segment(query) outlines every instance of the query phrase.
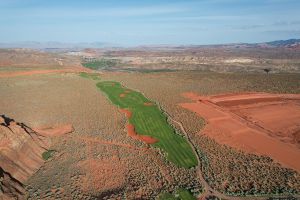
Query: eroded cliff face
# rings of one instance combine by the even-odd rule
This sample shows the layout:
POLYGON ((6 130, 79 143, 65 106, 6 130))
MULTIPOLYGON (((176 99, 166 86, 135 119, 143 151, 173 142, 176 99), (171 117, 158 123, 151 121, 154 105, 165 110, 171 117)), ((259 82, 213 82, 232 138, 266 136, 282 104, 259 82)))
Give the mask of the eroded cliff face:
POLYGON ((39 169, 44 162, 41 155, 45 151, 48 146, 48 142, 46 137, 40 135, 36 132, 22 123, 18 123, 11 119, 1 115, 0 118, 0 192, 0 200, 3 198, 7 199, 14 198, 21 199, 21 196, 24 195, 24 190, 22 184, 33 174, 39 169))
POLYGON ((6 172, 0 167, 0 200, 19 199, 24 199, 25 191, 24 187, 23 186, 19 181, 13 178, 10 174, 6 172))

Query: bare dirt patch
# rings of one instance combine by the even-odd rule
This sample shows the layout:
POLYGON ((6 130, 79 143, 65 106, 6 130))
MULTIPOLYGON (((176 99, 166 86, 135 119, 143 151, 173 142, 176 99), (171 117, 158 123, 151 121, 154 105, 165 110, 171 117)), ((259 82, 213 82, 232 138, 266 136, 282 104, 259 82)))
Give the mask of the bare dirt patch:
POLYGON ((126 109, 121 109, 119 110, 123 113, 125 113, 126 117, 129 118, 132 116, 132 112, 126 109))
POLYGON ((87 192, 90 191, 97 191, 99 192, 108 190, 112 190, 122 188, 125 183, 125 179, 126 169, 123 162, 123 165, 118 158, 112 157, 114 158, 101 160, 97 159, 90 159, 79 162, 78 166, 83 169, 83 170, 86 175, 82 177, 82 181, 81 184, 82 190, 87 192))
POLYGON ((35 131, 44 136, 52 137, 57 136, 61 136, 65 134, 70 133, 74 131, 74 129, 72 125, 73 124, 65 124, 67 125, 63 125, 54 127, 34 128, 35 131))
POLYGON ((294 169, 300 172, 300 163, 298 160, 300 153, 299 144, 294 144, 300 127, 300 95, 279 95, 263 93, 253 93, 221 95, 206 97, 197 96, 189 93, 183 95, 198 102, 179 104, 183 107, 197 113, 206 120, 207 125, 203 131, 203 133, 214 139, 219 143, 224 144, 252 153, 269 156, 283 165, 294 169))
POLYGON ((125 97, 127 95, 123 93, 119 95, 121 98, 125 97))
POLYGON ((144 105, 147 106, 152 106, 155 105, 151 102, 145 102, 144 105))
POLYGON ((21 71, 13 72, 15 71, 9 72, 1 72, 0 74, 0 78, 4 78, 20 76, 25 76, 41 74, 59 73, 63 73, 72 72, 76 73, 81 72, 87 72, 91 71, 91 70, 84 68, 76 67, 78 68, 61 69, 42 70, 37 70, 21 71))

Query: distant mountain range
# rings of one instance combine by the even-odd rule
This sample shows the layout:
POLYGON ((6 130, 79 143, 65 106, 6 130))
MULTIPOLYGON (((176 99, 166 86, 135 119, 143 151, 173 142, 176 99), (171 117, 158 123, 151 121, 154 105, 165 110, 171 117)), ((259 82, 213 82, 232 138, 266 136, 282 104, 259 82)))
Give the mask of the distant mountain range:
POLYGON ((291 47, 300 45, 300 39, 290 39, 288 40, 279 40, 268 42, 266 44, 271 46, 278 47, 291 47))
MULTIPOLYGON (((103 48, 124 47, 121 45, 114 44, 102 42, 80 43, 73 43, 51 42, 38 42, 30 41, 28 42, 24 42, 4 43, 0 43, 0 48, 19 48, 42 49, 72 49, 95 48, 103 48)), ((276 48, 300 48, 300 39, 289 39, 287 40, 278 40, 269 42, 259 43, 234 43, 230 44, 208 45, 149 45, 137 46, 140 48, 160 48, 169 47, 173 48, 180 47, 178 48, 187 47, 253 47, 276 48)))
POLYGON ((100 42, 84 43, 86 42, 78 43, 73 43, 53 42, 43 42, 25 41, 27 42, 22 42, 4 43, 0 43, 0 48, 22 48, 41 49, 74 49, 79 48, 77 49, 88 48, 103 48, 117 46, 119 45, 116 45, 108 43, 100 42))

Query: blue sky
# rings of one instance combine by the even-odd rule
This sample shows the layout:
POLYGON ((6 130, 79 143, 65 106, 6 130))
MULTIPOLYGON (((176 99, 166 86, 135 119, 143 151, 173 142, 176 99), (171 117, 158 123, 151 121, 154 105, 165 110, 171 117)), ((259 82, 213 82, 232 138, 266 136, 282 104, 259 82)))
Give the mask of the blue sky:
POLYGON ((176 0, 170 1, 164 0, 70 0, 0 0, 0 42, 36 41, 43 42, 49 41, 70 42, 104 42, 123 45, 162 44, 211 44, 245 42, 258 42, 292 38, 300 38, 300 0, 176 0))

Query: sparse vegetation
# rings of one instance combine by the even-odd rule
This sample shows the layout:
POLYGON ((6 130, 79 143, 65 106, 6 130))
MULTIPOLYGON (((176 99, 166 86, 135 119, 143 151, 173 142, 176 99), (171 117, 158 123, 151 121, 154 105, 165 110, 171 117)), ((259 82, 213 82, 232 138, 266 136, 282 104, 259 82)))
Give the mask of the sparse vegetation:
POLYGON ((270 68, 269 68, 265 68, 263 69, 265 73, 266 72, 268 75, 271 70, 270 68))
MULTIPOLYGON (((33 82, 31 76, 26 76, 15 79, 1 79, 0 90, 2 95, 1 102, 13 101, 23 106, 19 108, 14 107, 14 111, 19 112, 18 117, 30 121, 36 119, 47 119, 46 123, 53 124, 48 119, 53 119, 57 124, 64 123, 64 120, 72 121, 78 132, 54 138, 50 148, 63 153, 62 156, 50 160, 27 182, 26 189, 31 199, 42 199, 46 196, 55 199, 123 199, 126 191, 126 199, 135 199, 141 195, 143 199, 155 199, 161 191, 174 191, 177 187, 186 188, 192 191, 203 188, 194 169, 181 168, 166 160, 165 156, 156 148, 151 148, 139 141, 128 137, 124 131, 124 127, 127 121, 124 115, 118 112, 117 106, 112 105, 106 98, 95 86, 95 82, 89 79, 85 80, 78 75, 71 75, 67 76, 57 74, 46 76, 35 76, 33 82), (113 162, 114 166, 105 173, 96 175, 105 177, 101 181, 93 182, 95 172, 80 168, 79 162, 94 160, 101 163, 112 158, 118 158, 118 162, 113 162), (15 89, 21 89, 12 96, 9 90, 13 88, 6 86, 21 82, 31 83, 21 87, 16 84, 15 89), (122 180, 126 176, 124 186, 122 181, 118 184, 120 188, 116 189, 110 185, 102 186, 107 182, 122 180), (127 168, 123 176, 115 176, 123 168, 127 168), (81 187, 85 182, 88 192, 81 187), (42 96, 35 102, 37 94, 42 96), (118 146, 113 143, 125 145, 118 146), (82 180, 88 177, 87 181, 82 180), (50 84, 40 84, 45 82, 50 84), (23 101, 25 97, 28 101, 23 101)), ((3 107, 3 113, 10 113, 11 107, 3 107)))
POLYGON ((215 141, 203 135, 199 137, 195 137, 195 142, 201 150, 200 156, 201 160, 201 166, 204 177, 211 187, 223 193, 234 196, 250 196, 248 195, 258 196, 270 194, 284 194, 286 195, 299 193, 299 187, 300 182, 299 175, 296 171, 282 167, 277 163, 273 162, 271 158, 264 156, 260 156, 253 154, 249 154, 238 151, 230 147, 216 143, 215 141))
MULTIPOLYGON (((299 73, 275 74, 280 71, 300 71, 298 60, 277 60, 282 57, 288 59, 290 54, 267 50, 260 51, 248 49, 255 53, 253 65, 257 73, 253 73, 252 68, 246 68, 252 73, 218 73, 204 72, 198 70, 235 71, 246 72, 243 65, 231 66, 218 63, 218 58, 230 56, 248 57, 248 52, 233 49, 229 52, 212 49, 201 53, 201 49, 171 52, 133 52, 129 55, 135 60, 138 53, 144 59, 134 65, 134 61, 126 66, 121 66, 118 60, 108 59, 83 63, 93 69, 116 70, 114 63, 122 69, 131 72, 103 72, 101 79, 119 81, 135 91, 117 84, 115 89, 107 86, 105 94, 112 101, 122 104, 124 108, 131 110, 134 116, 128 122, 134 124, 137 132, 157 138, 160 141, 156 144, 162 151, 130 138, 124 133, 125 117, 105 99, 104 95, 98 94, 91 83, 79 77, 95 80, 96 84, 100 79, 99 75, 91 73, 69 74, 59 74, 28 76, 20 76, 16 78, 2 78, 0 82, 2 113, 15 113, 16 117, 30 123, 45 124, 72 122, 77 132, 53 139, 52 148, 63 154, 55 159, 50 158, 56 155, 54 150, 45 151, 42 155, 43 159, 50 160, 25 183, 29 199, 124 199, 173 199, 178 200, 183 198, 194 199, 191 195, 197 196, 203 188, 195 168, 178 167, 178 163, 190 167, 195 161, 191 156, 188 145, 181 147, 178 143, 187 145, 185 138, 175 132, 173 127, 180 129, 175 123, 169 126, 172 120, 168 120, 161 110, 166 111, 171 118, 181 123, 188 134, 191 142, 197 147, 201 161, 200 165, 205 179, 214 190, 228 195, 251 199, 261 196, 266 199, 274 194, 284 197, 299 193, 300 178, 299 173, 281 166, 267 157, 244 153, 217 143, 199 132, 206 123, 195 114, 179 107, 177 104, 188 101, 180 95, 184 92, 193 91, 201 95, 256 91, 276 93, 300 93, 299 73), (162 152, 169 152, 176 162, 167 162, 162 152), (159 104, 144 108, 143 102, 150 103, 148 97, 159 104), (168 126, 170 138, 160 133, 164 126, 168 126), (272 68, 267 79, 263 68, 272 68), (103 166, 104 161, 115 167, 103 166), (161 121, 155 125, 151 119, 161 121), (86 163, 86 168, 80 167, 82 162, 86 163), (105 183, 117 183, 116 187, 105 183), (130 91, 121 98, 124 91, 130 91), (103 177, 97 181, 93 177, 103 177), (139 73, 141 72, 157 72, 155 73, 139 73), (208 65, 198 64, 208 62, 208 65), (147 63, 153 58, 154 62, 147 63), (265 61, 266 65, 259 65, 265 61), (182 71, 195 69, 195 71, 182 71), (94 160, 97 165, 92 165, 94 160), (161 127, 160 123, 166 124, 161 127)), ((56 69, 78 65, 81 59, 72 60, 66 57, 61 67, 52 55, 48 56, 30 52, 26 53, 9 50, 9 53, 1 51, 3 65, 10 62, 12 66, 3 67, 2 72, 50 69, 55 65, 56 69)), ((299 57, 299 51, 289 51, 295 59, 299 57)), ((205 199, 219 199, 215 193, 205 199)), ((115 55, 116 59, 127 55, 125 54, 115 55)))
POLYGON ((174 119, 181 122, 188 133, 192 142, 198 147, 198 153, 201 158, 201 166, 205 175, 206 179, 215 190, 235 196, 267 196, 272 194, 276 194, 276 189, 282 195, 292 195, 293 191, 299 194, 299 185, 300 178, 298 173, 292 170, 285 168, 266 157, 257 156, 253 154, 246 154, 238 150, 221 145, 209 138, 200 134, 205 125, 205 121, 194 113, 179 107, 177 104, 188 101, 179 94, 188 91, 194 91, 201 95, 209 95, 227 93, 234 93, 246 91, 257 91, 275 93, 299 93, 300 83, 298 74, 269 74, 267 80, 263 78, 266 74, 230 74, 199 72, 184 72, 178 72, 155 74, 140 74, 137 76, 129 73, 111 77, 116 80, 124 82, 130 87, 134 87, 142 91, 152 99, 160 103, 163 109, 174 119), (229 180, 227 192, 224 187, 225 180, 229 180))
POLYGON ((170 194, 172 193, 165 192, 159 195, 158 200, 196 200, 196 199, 191 193, 191 192, 185 189, 181 188, 180 188, 174 193, 176 194, 170 194))
POLYGON ((96 81, 101 80, 99 74, 95 73, 90 73, 82 72, 78 75, 81 77, 89 79, 96 80, 96 81))

